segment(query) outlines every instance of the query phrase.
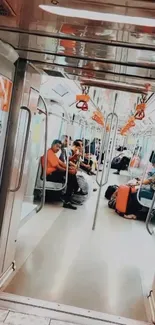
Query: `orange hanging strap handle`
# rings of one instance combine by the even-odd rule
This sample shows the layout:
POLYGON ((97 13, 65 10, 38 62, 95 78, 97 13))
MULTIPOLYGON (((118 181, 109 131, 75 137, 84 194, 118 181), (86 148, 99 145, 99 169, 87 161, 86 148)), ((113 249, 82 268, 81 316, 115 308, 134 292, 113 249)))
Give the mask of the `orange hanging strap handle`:
POLYGON ((76 101, 83 101, 87 102, 91 99, 90 98, 88 94, 83 94, 79 95, 76 95, 76 101))
POLYGON ((96 110, 93 114, 92 119, 93 120, 97 122, 99 124, 103 126, 104 126, 104 118, 101 112, 97 111, 96 110))
MULTIPOLYGON (((139 102, 136 107, 136 111, 134 116, 136 120, 141 120, 145 117, 145 113, 146 105, 147 94, 142 94, 142 98, 141 96, 140 104, 139 102)), ((148 92, 148 87, 147 90, 148 92)))

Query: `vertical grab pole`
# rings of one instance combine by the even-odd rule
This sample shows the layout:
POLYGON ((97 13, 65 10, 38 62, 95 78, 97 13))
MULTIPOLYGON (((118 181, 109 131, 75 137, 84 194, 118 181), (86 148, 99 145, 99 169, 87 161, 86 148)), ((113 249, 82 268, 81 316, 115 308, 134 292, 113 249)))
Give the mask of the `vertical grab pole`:
POLYGON ((48 109, 45 99, 41 96, 43 95, 39 94, 39 100, 40 98, 44 106, 45 112, 45 137, 44 148, 44 152, 45 162, 43 170, 43 182, 42 195, 43 193, 42 197, 41 202, 39 206, 37 206, 36 211, 37 213, 40 212, 43 207, 45 203, 46 187, 45 188, 46 184, 46 178, 47 162, 47 149, 48 133, 48 109))
POLYGON ((148 212, 145 224, 146 226, 146 228, 149 234, 152 235, 153 233, 154 232, 150 230, 149 225, 150 222, 152 218, 152 212, 155 202, 155 191, 154 193, 151 205, 148 212))
MULTIPOLYGON (((106 152, 106 154, 105 156, 103 168, 101 178, 101 180, 99 184, 97 180, 97 184, 99 185, 99 190, 96 205, 92 230, 95 230, 96 223, 98 210, 100 199, 102 187, 107 183, 110 169, 111 163, 111 158, 115 141, 117 129, 118 122, 118 118, 117 114, 113 113, 111 113, 107 116, 106 123, 107 124, 108 117, 112 116, 111 122, 110 125, 110 130, 108 138, 108 146, 109 148, 109 143, 111 132, 111 131, 113 124, 113 119, 115 116, 116 120, 114 131, 114 134, 111 148, 109 158, 108 165, 108 169, 106 175, 105 181, 102 183, 104 172, 106 166, 108 153, 108 149, 106 152)), ((106 142, 106 136, 105 138, 104 145, 106 142)), ((105 124, 105 128, 106 130, 106 126, 105 124)), ((103 146, 103 143, 102 144, 103 146)))
MULTIPOLYGON (((117 129, 118 123, 118 118, 117 113, 116 115, 114 112, 113 117, 115 116, 116 117, 116 121, 114 130, 114 134, 111 148, 109 160, 108 165, 108 171, 106 175, 106 183, 107 183, 110 170, 111 164, 111 160, 113 151, 116 138, 117 129)), ((113 119, 112 122, 113 124, 113 119)))
POLYGON ((93 128, 89 127, 89 133, 90 131, 89 140, 89 151, 88 164, 90 163, 91 147, 91 135, 92 129, 93 128))
POLYGON ((83 127, 83 160, 84 162, 85 154, 85 142, 86 128, 86 122, 84 122, 83 127))
MULTIPOLYGON (((108 151, 107 150, 104 158, 104 162, 102 171, 101 178, 100 182, 98 182, 98 178, 99 166, 98 164, 98 168, 96 177, 96 181, 99 186, 99 190, 97 199, 95 211, 93 223, 92 230, 95 230, 96 223, 98 210, 100 199, 102 187, 104 184, 104 183, 102 184, 104 173, 105 168, 106 164, 108 151)), ((106 134, 106 127, 109 117, 112 116, 113 118, 113 113, 111 113, 107 116, 105 125, 104 130, 102 137, 101 152, 100 151, 99 163, 100 163, 104 146, 106 142, 107 137, 106 134)), ((109 142, 111 130, 111 128, 110 126, 110 131, 108 137, 108 144, 109 142)), ((112 123, 112 120, 111 121, 112 123)))

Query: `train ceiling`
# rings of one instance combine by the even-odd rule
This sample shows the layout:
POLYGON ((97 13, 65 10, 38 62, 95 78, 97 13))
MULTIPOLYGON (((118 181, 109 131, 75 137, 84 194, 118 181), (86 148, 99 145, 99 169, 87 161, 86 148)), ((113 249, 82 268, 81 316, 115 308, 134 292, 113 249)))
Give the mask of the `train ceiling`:
POLYGON ((98 21, 85 19, 66 17, 51 14, 39 8, 39 5, 49 5, 72 8, 73 9, 84 9, 89 11, 91 17, 93 11, 107 13, 123 15, 127 17, 145 17, 151 19, 155 17, 155 2, 150 0, 144 1, 135 0, 131 1, 115 0, 84 0, 36 0, 30 1, 27 5, 27 0, 6 0, 13 8, 17 16, 1 16, 0 25, 0 38, 12 44, 18 51, 21 57, 32 60, 37 64, 41 63, 46 64, 46 68, 67 73, 72 79, 81 81, 87 78, 112 81, 119 83, 126 83, 129 85, 142 86, 146 83, 151 83, 154 91, 155 85, 155 26, 143 26, 107 21, 98 21))
MULTIPOLYGON (((155 2, 150 0, 145 1, 135 0, 50 0, 1 0, 0 15, 0 39, 12 45, 18 52, 21 58, 25 58, 29 60, 39 69, 43 70, 49 75, 64 76, 77 82, 92 86, 92 88, 99 87, 109 89, 114 89, 140 93, 145 90, 145 84, 151 84, 152 91, 155 91, 155 24, 151 23, 155 16, 155 2), (40 5, 44 5, 56 7, 61 7, 79 10, 83 9, 88 11, 88 18, 82 19, 78 17, 69 17, 52 14, 45 11, 39 8, 40 5), (107 16, 103 16, 102 20, 94 20, 93 16, 94 12, 101 13, 105 15, 112 14, 111 19, 107 20, 107 16), (138 17, 150 19, 150 24, 147 22, 140 25, 138 17), (116 15, 120 15, 120 21, 116 15), (6 13, 6 3, 8 8, 6 13), (131 22, 133 17, 134 23, 131 22)), ((122 112, 122 124, 127 115, 122 112)), ((65 9, 60 9, 59 14, 65 9)))

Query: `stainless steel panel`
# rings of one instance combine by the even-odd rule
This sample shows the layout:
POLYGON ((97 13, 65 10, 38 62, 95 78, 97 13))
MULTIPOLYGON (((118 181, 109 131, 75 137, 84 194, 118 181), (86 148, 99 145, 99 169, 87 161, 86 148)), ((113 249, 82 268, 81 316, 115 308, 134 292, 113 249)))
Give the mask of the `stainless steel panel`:
MULTIPOLYGON (((17 70, 17 90, 14 94, 14 99, 13 104, 15 105, 17 112, 12 118, 16 118, 18 121, 17 132, 11 140, 16 142, 12 146, 13 162, 12 167, 10 184, 8 184, 10 189, 14 188, 18 182, 19 173, 21 160, 23 153, 23 144, 25 137, 25 129, 27 121, 27 116, 24 111, 19 113, 19 109, 21 105, 28 105, 29 101, 30 88, 31 86, 40 87, 40 79, 38 75, 34 69, 30 67, 26 68, 26 64, 21 62, 19 67, 21 68, 21 75, 17 70)), ((21 186, 18 192, 14 193, 8 192, 6 199, 6 205, 4 201, 4 212, 2 228, 1 241, 1 250, 0 252, 1 256, 0 260, 1 272, 4 272, 9 266, 14 259, 15 250, 16 246, 16 239, 18 228, 19 227, 21 210, 27 183, 27 176, 28 168, 30 161, 29 149, 28 147, 25 163, 22 182, 21 186)), ((2 176, 7 178, 7 175, 2 176)), ((6 190, 9 188, 7 186, 6 190)))

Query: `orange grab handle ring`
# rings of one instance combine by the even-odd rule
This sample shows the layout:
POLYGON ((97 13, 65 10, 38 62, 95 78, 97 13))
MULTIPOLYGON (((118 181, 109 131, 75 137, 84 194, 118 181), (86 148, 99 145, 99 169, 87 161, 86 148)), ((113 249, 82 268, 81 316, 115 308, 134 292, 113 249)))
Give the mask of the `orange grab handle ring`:
POLYGON ((88 106, 87 102, 83 101, 79 101, 76 105, 76 108, 80 109, 84 111, 87 111, 88 110, 88 106))
POLYGON ((138 111, 140 112, 137 111, 135 115, 135 119, 138 120, 142 120, 145 116, 145 112, 143 111, 138 111))
POLYGON ((142 120, 145 116, 145 112, 144 112, 146 108, 146 103, 140 103, 142 104, 138 104, 136 108, 136 112, 134 116, 136 120, 142 120))

